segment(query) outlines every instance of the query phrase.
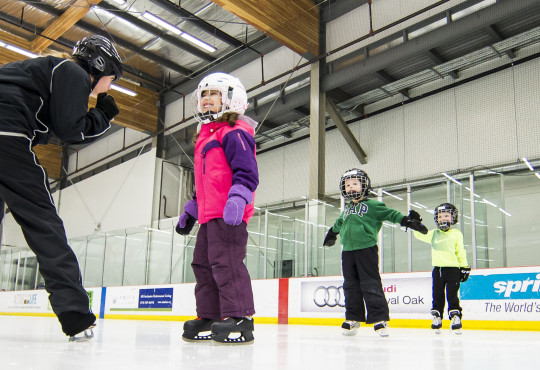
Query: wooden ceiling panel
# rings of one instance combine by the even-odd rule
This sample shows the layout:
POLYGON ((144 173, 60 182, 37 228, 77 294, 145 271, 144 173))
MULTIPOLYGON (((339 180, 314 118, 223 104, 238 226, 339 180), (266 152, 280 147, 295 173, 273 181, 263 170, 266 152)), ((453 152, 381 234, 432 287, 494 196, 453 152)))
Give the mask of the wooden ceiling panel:
POLYGON ((62 152, 62 147, 57 145, 51 144, 44 145, 36 145, 33 149, 41 165, 41 166, 45 168, 49 177, 55 179, 59 179, 61 176, 62 152))
POLYGON ((314 55, 318 55, 319 32, 319 8, 310 0, 262 0, 258 1, 248 0, 211 0, 216 4, 227 10, 294 51, 302 55, 306 53, 310 53, 314 55))
POLYGON ((47 37, 37 36, 32 43, 32 51, 37 53, 45 49, 74 25, 87 14, 91 7, 91 6, 99 4, 102 0, 94 0, 90 1, 86 0, 78 0, 59 17, 54 20, 42 33, 42 35, 47 37))

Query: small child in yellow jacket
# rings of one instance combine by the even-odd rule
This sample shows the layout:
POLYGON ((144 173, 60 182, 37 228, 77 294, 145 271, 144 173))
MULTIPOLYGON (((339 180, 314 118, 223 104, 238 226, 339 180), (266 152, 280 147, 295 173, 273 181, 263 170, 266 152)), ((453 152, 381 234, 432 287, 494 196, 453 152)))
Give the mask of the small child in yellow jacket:
MULTIPOLYGON (((448 314, 451 321, 451 330, 456 334, 461 334, 461 320, 462 314, 458 294, 460 283, 466 281, 470 273, 470 267, 468 266, 466 253, 463 242, 463 235, 460 230, 451 228, 458 222, 458 209, 450 203, 443 203, 434 209, 434 220, 439 229, 431 230, 425 235, 415 231, 414 235, 418 240, 432 244, 432 264, 434 268, 432 274, 432 311, 433 321, 431 327, 438 334, 440 333, 445 303, 445 289, 448 305, 448 314)), ((409 215, 411 219, 421 220, 420 215, 412 209, 409 215)))

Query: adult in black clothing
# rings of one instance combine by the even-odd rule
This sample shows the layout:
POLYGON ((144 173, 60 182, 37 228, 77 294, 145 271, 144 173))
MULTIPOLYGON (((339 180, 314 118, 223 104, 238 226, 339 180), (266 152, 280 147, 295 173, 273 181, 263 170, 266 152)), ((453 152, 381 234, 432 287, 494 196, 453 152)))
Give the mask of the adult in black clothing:
POLYGON ((52 308, 61 323, 63 332, 74 340, 80 335, 90 337, 96 318, 89 308, 89 298, 83 286, 78 262, 74 253, 68 244, 62 220, 57 213, 48 183, 48 177, 33 151, 35 144, 45 144, 53 134, 66 143, 87 143, 97 139, 110 128, 110 121, 120 112, 112 96, 106 94, 112 82, 120 78, 123 70, 121 60, 113 44, 106 38, 94 35, 83 38, 75 46, 71 58, 64 59, 52 56, 41 57, 10 63, 0 67, 0 207, 3 208, 5 202, 21 228, 28 245, 36 255, 52 308), (88 110, 88 96, 97 96, 96 107, 88 110))

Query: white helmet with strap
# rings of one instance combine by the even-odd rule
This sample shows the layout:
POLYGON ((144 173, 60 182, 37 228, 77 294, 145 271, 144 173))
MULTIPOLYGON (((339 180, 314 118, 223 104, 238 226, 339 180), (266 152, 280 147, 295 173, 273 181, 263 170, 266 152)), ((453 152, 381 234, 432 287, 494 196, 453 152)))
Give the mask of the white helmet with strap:
POLYGON ((204 124, 212 122, 226 112, 235 112, 243 115, 248 106, 248 102, 246 90, 238 78, 225 73, 218 72, 209 75, 202 79, 192 97, 193 105, 194 115, 200 123, 204 124), (221 110, 218 112, 212 112, 202 113, 201 100, 202 91, 215 90, 221 92, 221 110))

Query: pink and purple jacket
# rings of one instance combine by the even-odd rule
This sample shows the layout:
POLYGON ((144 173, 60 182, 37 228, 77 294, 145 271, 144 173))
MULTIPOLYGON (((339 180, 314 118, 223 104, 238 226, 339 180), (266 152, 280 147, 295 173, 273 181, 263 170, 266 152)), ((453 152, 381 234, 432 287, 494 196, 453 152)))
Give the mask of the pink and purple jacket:
MULTIPOLYGON (((218 122, 213 122, 201 125, 201 130, 195 145, 195 191, 198 207, 198 223, 202 224, 216 218, 222 218, 224 208, 228 198, 229 191, 232 185, 242 185, 252 192, 257 188, 259 181, 255 150, 254 130, 257 123, 248 117, 244 116, 239 116, 234 127, 230 127, 228 123, 218 122)), ((247 204, 244 211, 243 220, 248 223, 254 212, 254 207, 253 203, 247 204)))

